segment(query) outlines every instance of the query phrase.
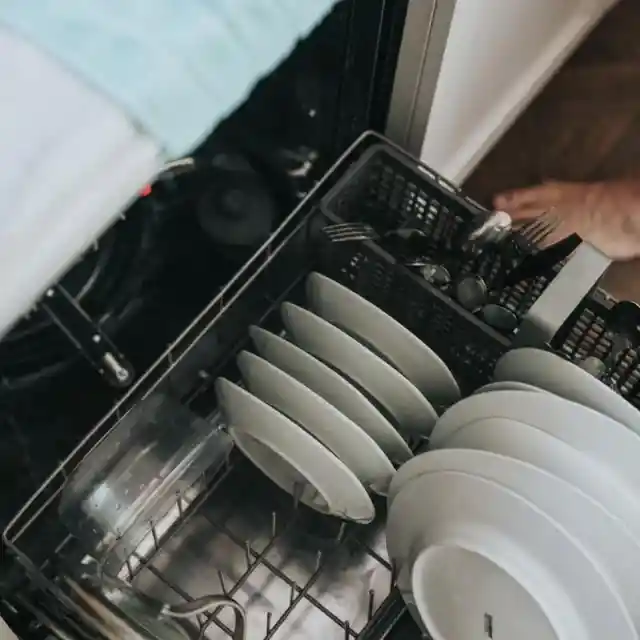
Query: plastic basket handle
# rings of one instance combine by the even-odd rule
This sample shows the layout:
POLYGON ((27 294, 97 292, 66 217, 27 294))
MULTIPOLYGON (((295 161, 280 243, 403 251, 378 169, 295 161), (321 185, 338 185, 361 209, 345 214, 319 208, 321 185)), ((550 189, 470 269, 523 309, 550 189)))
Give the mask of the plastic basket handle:
POLYGON ((598 283, 612 261, 595 247, 583 242, 578 248, 526 314, 513 342, 513 346, 541 346, 550 342, 568 318, 598 283))

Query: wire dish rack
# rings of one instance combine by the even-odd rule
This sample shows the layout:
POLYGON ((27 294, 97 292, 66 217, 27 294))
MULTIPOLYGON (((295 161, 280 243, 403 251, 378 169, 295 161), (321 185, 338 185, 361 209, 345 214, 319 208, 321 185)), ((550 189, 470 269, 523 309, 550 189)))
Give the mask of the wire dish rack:
MULTIPOLYGON (((464 225, 485 211, 455 187, 375 133, 366 133, 355 143, 275 233, 161 357, 94 428, 15 516, 2 538, 28 576, 28 591, 21 589, 18 601, 35 615, 39 622, 61 638, 90 638, 77 611, 60 599, 55 578, 60 562, 77 552, 77 543, 58 518, 59 499, 67 478, 132 408, 156 391, 177 399, 194 414, 219 422, 213 383, 219 375, 239 380, 234 355, 248 344, 248 327, 254 323, 277 333, 282 330, 278 309, 281 301, 303 302, 305 278, 311 270, 319 271, 348 286, 390 314, 429 345, 445 360, 466 394, 490 380, 495 361, 510 348, 512 335, 497 331, 458 304, 448 291, 437 288, 375 241, 331 242, 323 230, 329 223, 365 221, 381 232, 407 225, 421 229, 431 240, 427 253, 457 274, 481 274, 500 301, 521 319, 548 284, 545 278, 507 288, 498 287, 504 268, 498 255, 469 259, 458 250, 457 240, 464 225), (206 369, 201 366, 203 353, 215 353, 206 369)), ((383 530, 385 501, 376 502, 377 519, 369 526, 354 525, 315 514, 274 487, 235 450, 220 465, 214 466, 189 489, 178 495, 169 511, 149 523, 148 535, 131 553, 118 574, 145 593, 170 602, 186 602, 210 592, 228 593, 247 609, 249 638, 372 639, 390 637, 406 615, 386 553, 383 530)), ((593 355, 605 358, 613 346, 605 318, 612 301, 598 290, 588 297, 559 331, 551 347, 568 359, 593 355)), ((613 375, 623 395, 638 406, 637 386, 640 375, 637 351, 629 348, 617 361, 613 375)), ((194 637, 232 638, 231 620, 215 612, 193 620, 194 637)), ((400 637, 420 637, 411 626, 400 637)))

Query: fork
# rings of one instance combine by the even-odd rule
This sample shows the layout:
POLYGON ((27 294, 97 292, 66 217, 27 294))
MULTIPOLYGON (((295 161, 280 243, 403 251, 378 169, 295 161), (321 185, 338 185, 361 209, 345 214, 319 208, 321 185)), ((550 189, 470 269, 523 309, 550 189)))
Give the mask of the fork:
POLYGON ((368 240, 377 240, 381 237, 372 226, 366 223, 357 222, 351 223, 337 223, 328 225, 323 228, 323 231, 327 236, 331 242, 361 241, 368 240))
POLYGON ((530 254, 537 250, 542 242, 550 236, 560 225, 560 219, 547 212, 541 216, 523 225, 515 230, 512 237, 518 250, 526 255, 530 254))

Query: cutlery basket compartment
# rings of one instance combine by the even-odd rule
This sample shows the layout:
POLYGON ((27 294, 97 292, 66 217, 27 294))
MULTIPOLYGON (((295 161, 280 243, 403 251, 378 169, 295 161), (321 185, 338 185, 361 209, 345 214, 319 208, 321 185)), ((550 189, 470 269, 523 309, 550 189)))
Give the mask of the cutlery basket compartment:
MULTIPOLYGON (((266 243, 64 461, 6 528, 3 541, 26 569, 44 614, 59 624, 70 619, 76 625, 82 624, 57 596, 54 568, 78 546, 58 518, 61 492, 77 465, 122 421, 128 411, 153 393, 178 399, 190 411, 210 421, 219 421, 214 385, 216 377, 240 378, 234 358, 241 349, 251 349, 248 328, 256 324, 277 333, 283 329, 278 307, 285 300, 304 304, 306 276, 316 270, 347 286, 391 315, 436 351, 453 372, 465 394, 490 381, 495 361, 510 348, 510 339, 461 306, 449 293, 433 286, 381 243, 375 241, 331 242, 325 226, 342 222, 366 222, 381 232, 403 226, 419 226, 432 241, 431 257, 444 261, 453 274, 481 274, 490 287, 500 279, 500 261, 487 256, 477 263, 466 259, 456 247, 457 232, 474 216, 487 213, 453 187, 377 135, 369 133, 358 140, 266 243)), ((221 465, 210 467, 193 486, 196 490, 178 495, 164 522, 150 524, 144 549, 136 549, 123 567, 121 577, 168 600, 182 602, 222 587, 233 596, 245 597, 249 617, 248 640, 308 638, 312 640, 419 638, 397 590, 389 588, 393 578, 380 532, 385 505, 378 506, 379 517, 370 526, 348 525, 312 514, 286 497, 234 451, 221 465)), ((609 301, 599 294, 586 299, 555 339, 553 347, 567 357, 602 353, 611 348, 603 323, 609 301)), ((520 318, 547 285, 541 279, 528 288, 516 286, 497 294, 520 318)), ((200 637, 229 638, 222 619, 200 616, 200 637)))
MULTIPOLYGON (((418 161, 388 144, 379 144, 370 148, 345 173, 320 202, 326 217, 335 222, 364 222, 373 226, 380 234, 403 227, 420 229, 429 240, 425 258, 444 266, 457 278, 472 274, 481 277, 486 283, 493 301, 513 312, 520 321, 545 290, 550 280, 545 276, 505 287, 500 285, 505 274, 505 265, 501 253, 488 251, 479 258, 471 257, 461 250, 462 236, 475 216, 485 216, 488 212, 459 189, 418 161)), ((451 289, 436 289, 424 280, 417 270, 403 266, 400 255, 390 256, 384 248, 368 241, 358 243, 353 256, 349 257, 338 245, 352 242, 337 242, 326 253, 336 252, 328 266, 330 274, 385 310, 419 336, 439 354, 458 378, 463 389, 468 391, 484 383, 490 377, 495 360, 510 346, 511 334, 498 331, 457 303, 451 289)), ((600 290, 594 289, 561 327, 549 346, 567 360, 579 360, 592 356, 603 360, 609 358, 613 344, 612 335, 607 326, 607 314, 615 301, 600 290)), ((623 351, 611 367, 608 379, 627 400, 640 408, 640 344, 623 351)), ((556 272, 564 265, 558 263, 556 272)))

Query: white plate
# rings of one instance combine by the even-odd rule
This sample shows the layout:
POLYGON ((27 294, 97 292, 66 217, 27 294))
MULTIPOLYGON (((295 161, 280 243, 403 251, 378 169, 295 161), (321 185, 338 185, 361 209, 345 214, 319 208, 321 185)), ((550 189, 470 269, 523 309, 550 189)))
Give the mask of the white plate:
POLYGON ((346 287, 318 273, 313 273, 308 277, 306 289, 308 302, 312 311, 369 345, 393 365, 423 393, 433 405, 440 407, 447 407, 459 400, 461 396, 459 387, 451 371, 436 353, 400 323, 376 306, 346 287))
POLYGON ((517 391, 497 391, 469 397, 448 410, 438 421, 430 440, 433 448, 441 448, 443 442, 457 429, 469 423, 486 418, 505 418, 523 422, 547 432, 589 456, 595 465, 602 465, 615 475, 640 501, 640 437, 620 423, 600 413, 552 394, 517 391))
POLYGON ((514 380, 534 385, 570 400, 591 408, 615 419, 640 435, 640 412, 617 393, 584 370, 552 353, 532 348, 523 348, 508 352, 497 363, 494 376, 495 380, 514 380))
MULTIPOLYGON (((442 443, 443 447, 490 451, 532 464, 572 484, 594 499, 616 518, 623 522, 636 538, 640 540, 640 501, 610 471, 594 463, 586 454, 576 451, 573 447, 545 432, 521 422, 499 418, 491 418, 470 423, 457 430, 442 443)), ((405 479, 417 472, 407 464, 399 471, 390 488, 389 499, 393 497, 405 479)))
POLYGON ((416 457, 396 475, 403 474, 400 491, 415 479, 429 473, 448 471, 462 472, 495 482, 513 491, 521 497, 529 501, 564 528, 580 544, 602 572, 610 577, 633 619, 636 630, 640 630, 640 582, 637 578, 637 569, 640 565, 640 546, 623 522, 614 517, 597 502, 572 484, 531 464, 487 451, 455 449, 428 452, 416 457), (411 478, 407 477, 408 467, 412 467, 411 478))
POLYGON ((216 382, 216 391, 219 403, 229 427, 230 434, 237 446, 260 470, 285 491, 297 497, 303 503, 319 512, 363 523, 369 522, 374 518, 375 512, 370 496, 355 475, 328 449, 291 420, 237 385, 221 377, 216 382))
POLYGON ((360 391, 339 374, 316 358, 287 340, 256 326, 251 326, 250 335, 255 346, 260 355, 283 371, 289 374, 330 403, 364 430, 380 447, 394 463, 403 463, 412 457, 411 449, 391 424, 360 391))
POLYGON ((437 419, 437 414, 429 402, 408 379, 378 356, 340 329, 312 313, 291 303, 284 302, 281 309, 283 320, 287 331, 299 346, 334 367, 356 383, 386 410, 396 422, 403 434, 424 437, 429 435, 437 419))
POLYGON ((501 381, 499 382, 493 382, 483 386, 476 390, 474 394, 484 393, 496 391, 512 390, 516 391, 518 390, 522 391, 541 392, 545 390, 533 385, 515 381, 501 381))
POLYGON ((395 470, 391 462, 377 444, 357 425, 318 395, 296 380, 267 361, 244 350, 238 356, 237 361, 243 379, 249 391, 299 424, 328 448, 352 471, 365 486, 380 494, 385 495, 395 470))
POLYGON ((417 557, 411 568, 411 584, 417 610, 436 640, 452 640, 487 637, 487 613, 490 617, 494 640, 566 640, 636 639, 635 629, 621 599, 581 547, 564 529, 529 501, 494 482, 460 472, 434 472, 419 477, 403 488, 389 510, 387 533, 388 551, 396 566, 402 569, 408 560, 417 557), (475 561, 470 573, 476 578, 463 589, 464 599, 456 597, 457 593, 443 590, 444 579, 448 576, 454 589, 464 587, 467 559, 459 553, 459 547, 469 551, 475 561))

